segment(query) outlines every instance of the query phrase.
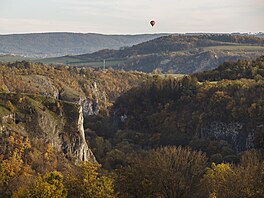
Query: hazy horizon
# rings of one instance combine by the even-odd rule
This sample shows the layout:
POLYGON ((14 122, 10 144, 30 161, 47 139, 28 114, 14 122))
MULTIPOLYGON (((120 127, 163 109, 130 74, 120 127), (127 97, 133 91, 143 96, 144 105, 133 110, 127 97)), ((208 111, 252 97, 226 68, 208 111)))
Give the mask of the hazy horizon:
POLYGON ((94 32, 72 32, 64 31, 66 32, 60 31, 46 31, 48 32, 42 31, 44 32, 24 32, 6 33, 0 33, 1 36, 7 35, 11 35, 32 34, 40 34, 57 33, 62 33, 79 34, 91 34, 106 35, 110 35, 108 36, 114 35, 118 36, 119 35, 140 35, 145 35, 150 34, 148 35, 161 34, 234 34, 238 33, 243 34, 252 34, 252 35, 260 33, 264 33, 264 32, 258 31, 260 32, 163 32, 145 33, 112 33, 94 32))
POLYGON ((48 0, 44 1, 38 0, 0 0, 0 34, 34 33, 51 32, 97 33, 104 34, 142 34, 165 33, 192 33, 196 32, 221 33, 244 32, 250 32, 255 33, 264 31, 264 0, 224 0, 220 1, 216 0, 162 0, 134 0, 133 2, 128 0, 99 0, 95 1, 87 0, 48 0), (149 23, 150 20, 156 20, 156 25, 152 28, 149 23))

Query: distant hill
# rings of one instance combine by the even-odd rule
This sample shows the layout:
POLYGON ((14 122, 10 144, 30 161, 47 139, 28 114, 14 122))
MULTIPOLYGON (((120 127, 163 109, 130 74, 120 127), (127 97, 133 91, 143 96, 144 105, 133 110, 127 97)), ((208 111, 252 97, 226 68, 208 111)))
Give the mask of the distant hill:
POLYGON ((170 35, 161 37, 129 47, 123 48, 119 50, 103 50, 93 53, 74 56, 68 56, 38 60, 36 60, 48 64, 63 64, 75 66, 82 66, 103 67, 103 60, 105 60, 105 66, 118 69, 131 70, 137 70, 147 72, 151 72, 157 68, 165 73, 193 73, 213 69, 225 61, 232 60, 256 58, 264 54, 264 38, 261 38, 253 36, 245 36, 225 34, 204 34, 200 35, 170 35))
POLYGON ((33 33, 31 34, 20 34, 4 35, 0 35, 0 54, 9 54, 25 56, 30 57, 51 57, 67 55, 67 54, 74 55, 78 54, 91 53, 103 49, 118 49, 125 46, 130 46, 162 36, 167 35, 168 34, 151 34, 129 35, 107 35, 91 33, 84 34, 80 33, 33 33))

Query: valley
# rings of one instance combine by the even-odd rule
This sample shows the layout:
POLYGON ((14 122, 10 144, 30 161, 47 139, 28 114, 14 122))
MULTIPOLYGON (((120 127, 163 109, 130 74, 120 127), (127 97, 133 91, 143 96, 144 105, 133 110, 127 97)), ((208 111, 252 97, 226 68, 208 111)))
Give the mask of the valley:
POLYGON ((0 198, 264 198, 264 19, 264 0, 214 0, 180 0, 176 1, 122 0, 48 0, 42 1, 0 0, 0 198))
MULTIPOLYGON (((188 37, 190 42, 182 44, 186 37, 182 37, 179 45, 178 37, 170 36, 158 38, 163 41, 167 39, 176 41, 177 45, 166 46, 167 51, 164 55, 162 48, 152 48, 152 41, 121 50, 103 50, 92 54, 76 56, 84 60, 94 61, 99 67, 75 66, 60 64, 49 65, 37 62, 20 61, 0 63, 0 192, 1 197, 9 197, 17 194, 23 197, 37 196, 55 185, 49 181, 59 184, 53 193, 60 193, 62 197, 150 197, 158 197, 161 192, 174 194, 174 189, 183 194, 179 197, 208 197, 212 191, 225 197, 235 192, 235 196, 250 197, 249 193, 261 198, 263 187, 263 145, 264 133, 263 128, 264 56, 253 59, 258 53, 263 54, 262 39, 253 39, 250 45, 244 45, 248 42, 239 37, 226 37, 230 40, 237 39, 237 44, 215 41, 220 38, 188 37), (197 62, 190 60, 189 74, 165 72, 159 66, 150 73, 112 68, 110 63, 121 64, 135 57, 139 58, 153 56, 170 57, 185 56, 188 61, 191 53, 197 62), (227 54, 238 57, 246 56, 240 60, 224 62, 215 68, 208 59, 209 69, 196 67, 199 58, 204 62, 202 54, 208 54, 219 61, 219 54, 227 54), (163 188, 162 184, 157 186, 152 184, 173 181, 168 188, 163 188), (230 189, 229 184, 233 179, 242 181, 230 189), (106 60, 105 67, 99 66, 102 57, 106 60), (248 187, 247 193, 241 190, 248 187), (222 177, 226 178, 224 182, 220 182, 222 177), (185 185, 177 185, 181 181, 185 185), (222 187, 226 190, 219 191, 222 187)), ((169 68, 170 61, 162 60, 164 65, 169 68)), ((76 57, 69 57, 68 61, 74 61, 76 57)))

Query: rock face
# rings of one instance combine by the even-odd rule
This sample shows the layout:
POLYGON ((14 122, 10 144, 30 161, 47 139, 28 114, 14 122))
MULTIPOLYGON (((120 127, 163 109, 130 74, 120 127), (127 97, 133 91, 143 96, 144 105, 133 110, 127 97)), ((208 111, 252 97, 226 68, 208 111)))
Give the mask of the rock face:
MULTIPOLYGON (((49 141, 51 141, 53 146, 59 150, 62 150, 66 157, 70 159, 74 159, 76 163, 83 161, 89 161, 95 163, 97 162, 92 152, 89 148, 85 138, 83 123, 84 119, 82 106, 78 104, 64 102, 62 105, 63 107, 63 116, 59 119, 57 123, 51 124, 53 130, 49 130, 49 134, 53 135, 53 137, 48 137, 49 135, 46 136, 49 141)), ((43 126, 48 126, 44 121, 43 126)))
POLYGON ((64 153, 65 157, 74 162, 77 163, 81 161, 88 161, 96 163, 96 160, 86 141, 83 124, 84 119, 82 106, 80 104, 76 103, 61 101, 49 98, 42 97, 41 99, 35 98, 31 98, 28 96, 24 96, 22 100, 24 101, 16 107, 16 114, 9 114, 0 118, 0 125, 1 129, 7 129, 4 131, 12 131, 12 128, 23 132, 24 135, 29 137, 29 139, 34 138, 40 139, 47 143, 50 143, 55 149, 64 153))
POLYGON ((242 128, 243 128, 243 124, 238 122, 224 123, 225 122, 215 121, 211 123, 208 126, 201 128, 200 135, 201 138, 208 138, 218 140, 224 140, 231 144, 233 148, 237 151, 240 151, 252 148, 254 148, 254 132, 248 134, 244 134, 242 128))
POLYGON ((90 161, 95 163, 96 161, 96 160, 92 152, 89 148, 86 141, 85 136, 83 124, 84 120, 82 106, 80 106, 79 109, 79 115, 77 125, 77 131, 76 131, 78 134, 77 139, 73 139, 74 141, 68 146, 70 146, 74 156, 76 156, 77 160, 77 162, 80 161, 90 161))
POLYGON ((91 90, 92 94, 95 98, 90 99, 86 98, 85 99, 81 101, 81 106, 82 104, 84 118, 86 119, 89 117, 87 116, 98 115, 99 113, 99 98, 105 98, 105 94, 103 94, 98 90, 96 82, 93 83, 93 84, 89 86, 90 90, 91 90))
POLYGON ((85 99, 82 103, 84 117, 87 118, 89 116, 94 115, 98 115, 99 111, 99 107, 98 100, 93 100, 91 101, 87 99, 85 99))

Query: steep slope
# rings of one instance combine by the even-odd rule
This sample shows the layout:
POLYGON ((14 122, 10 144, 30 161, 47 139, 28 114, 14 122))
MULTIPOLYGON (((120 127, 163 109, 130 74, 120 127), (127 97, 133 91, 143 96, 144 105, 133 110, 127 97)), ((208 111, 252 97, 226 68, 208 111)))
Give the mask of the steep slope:
POLYGON ((28 137, 31 142, 34 138, 39 139, 46 143, 50 143, 53 148, 62 153, 69 159, 76 162, 83 161, 87 161, 96 162, 96 159, 86 143, 83 126, 83 119, 82 108, 80 105, 63 101, 58 101, 49 97, 37 96, 33 96, 22 94, 14 94, 0 93, 1 117, 1 135, 6 134, 7 135, 13 132, 21 133, 24 137, 28 137))
MULTIPOLYGON (((40 197, 44 194, 48 197, 67 197, 88 197, 114 197, 113 182, 106 172, 99 171, 99 165, 96 158, 91 150, 91 145, 87 133, 87 122, 91 123, 94 116, 102 117, 109 115, 109 109, 115 99, 123 92, 141 83, 149 77, 146 73, 132 72, 72 68, 63 66, 55 67, 23 61, 5 64, 0 63, 0 197, 9 197, 13 196, 26 197, 40 197)), ((98 126, 98 121, 93 123, 98 126)))
POLYGON ((2 133, 7 133, 6 131, 19 131, 31 141, 35 138, 40 139, 47 143, 48 142, 57 150, 73 161, 96 161, 86 141, 84 129, 85 121, 90 120, 89 116, 101 114, 105 115, 109 114, 108 108, 119 95, 147 79, 148 75, 142 73, 104 70, 104 71, 83 68, 81 69, 63 67, 54 67, 22 61, 8 64, 1 64, 0 69, 0 94, 1 92, 0 117, 3 120, 11 120, 0 126, 5 129, 2 133))

